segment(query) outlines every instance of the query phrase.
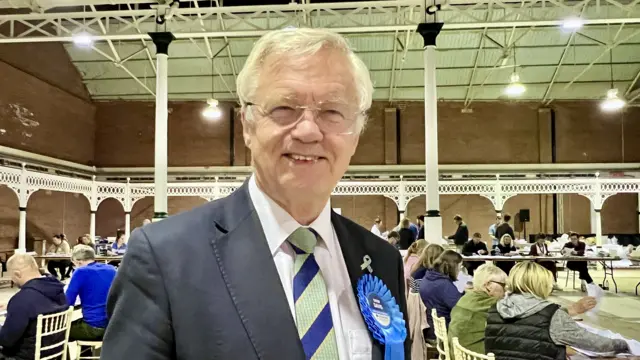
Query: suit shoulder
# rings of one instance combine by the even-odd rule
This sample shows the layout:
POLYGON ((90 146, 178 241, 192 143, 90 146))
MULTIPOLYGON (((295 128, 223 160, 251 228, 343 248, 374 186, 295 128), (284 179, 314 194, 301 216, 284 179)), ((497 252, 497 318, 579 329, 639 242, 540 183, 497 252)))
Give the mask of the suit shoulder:
POLYGON ((143 227, 137 228, 132 234, 132 238, 143 236, 147 238, 152 245, 160 244, 163 245, 177 243, 183 243, 191 238, 195 234, 208 234, 215 224, 216 220, 223 216, 225 211, 225 207, 230 201, 229 196, 224 198, 209 202, 184 212, 169 217, 160 221, 149 224, 143 227))

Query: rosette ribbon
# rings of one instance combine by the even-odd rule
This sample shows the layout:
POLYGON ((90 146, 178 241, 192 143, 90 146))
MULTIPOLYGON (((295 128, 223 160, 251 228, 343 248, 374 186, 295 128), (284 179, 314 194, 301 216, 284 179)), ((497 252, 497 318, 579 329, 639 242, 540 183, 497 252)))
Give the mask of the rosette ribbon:
POLYGON ((403 315, 395 299, 385 284, 379 278, 369 274, 365 274, 360 279, 357 286, 358 294, 358 300, 363 317, 373 338, 385 346, 385 360, 404 360, 404 344, 407 334, 405 322, 403 315))

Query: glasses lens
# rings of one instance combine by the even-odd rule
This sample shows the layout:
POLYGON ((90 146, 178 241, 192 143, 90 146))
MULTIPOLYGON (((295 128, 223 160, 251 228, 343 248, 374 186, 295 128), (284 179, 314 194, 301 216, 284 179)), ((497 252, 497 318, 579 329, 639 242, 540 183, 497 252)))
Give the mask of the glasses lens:
POLYGON ((330 103, 322 104, 318 107, 311 107, 295 105, 283 103, 264 107, 262 113, 280 126, 288 126, 293 124, 302 119, 306 112, 310 112, 317 125, 322 132, 334 134, 347 133, 352 131, 357 119, 358 114, 347 106, 342 104, 332 104, 330 103))

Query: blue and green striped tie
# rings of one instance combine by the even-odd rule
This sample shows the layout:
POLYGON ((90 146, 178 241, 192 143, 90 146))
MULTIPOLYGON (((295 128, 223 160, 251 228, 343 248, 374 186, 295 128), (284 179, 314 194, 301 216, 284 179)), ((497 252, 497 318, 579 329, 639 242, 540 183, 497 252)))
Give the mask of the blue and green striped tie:
POLYGON ((296 253, 294 265, 294 273, 293 290, 298 331, 307 359, 320 360, 335 360, 339 358, 336 340, 325 283, 313 253, 317 240, 318 235, 313 229, 300 227, 289 236, 288 241, 293 247, 296 253))

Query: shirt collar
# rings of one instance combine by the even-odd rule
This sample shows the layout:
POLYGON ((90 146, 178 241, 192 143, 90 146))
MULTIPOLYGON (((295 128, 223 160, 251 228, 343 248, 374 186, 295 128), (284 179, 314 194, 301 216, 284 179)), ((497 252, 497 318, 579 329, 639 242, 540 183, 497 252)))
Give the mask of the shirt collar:
MULTIPOLYGON (((288 212, 281 207, 258 187, 255 176, 251 176, 248 186, 250 197, 258 216, 264 232, 268 245, 273 256, 292 233, 301 226, 288 212)), ((329 199, 320 214, 309 226, 313 229, 320 235, 321 239, 318 245, 325 245, 332 253, 333 245, 333 230, 331 222, 331 212, 330 203, 329 199)))

